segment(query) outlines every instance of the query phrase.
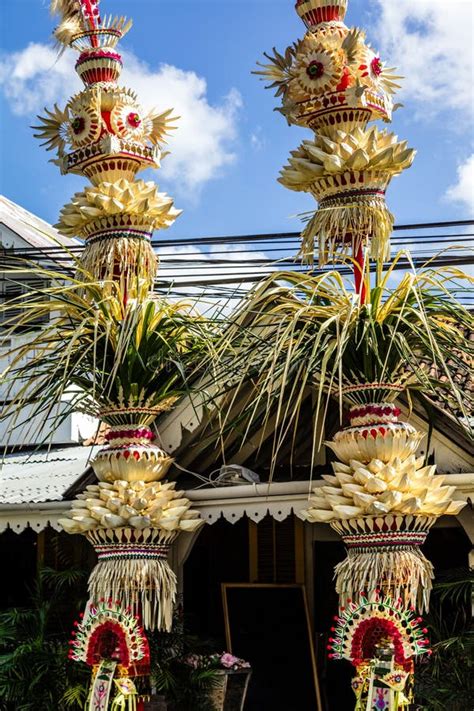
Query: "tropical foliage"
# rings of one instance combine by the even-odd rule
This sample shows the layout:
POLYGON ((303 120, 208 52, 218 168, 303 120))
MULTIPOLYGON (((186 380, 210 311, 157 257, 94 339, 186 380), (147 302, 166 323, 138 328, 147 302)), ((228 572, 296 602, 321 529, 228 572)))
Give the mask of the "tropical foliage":
POLYGON ((415 676, 416 682, 415 696, 419 704, 418 711, 463 711, 474 707, 474 632, 472 628, 471 602, 474 572, 467 570, 456 570, 446 575, 435 584, 432 596, 430 613, 426 620, 431 640, 432 656, 419 665, 415 676))
MULTIPOLYGON (((32 289, 20 298, 9 301, 2 307, 3 325, 7 334, 24 330, 38 322, 39 316, 47 316, 48 323, 40 330, 30 333, 27 343, 21 341, 8 352, 9 366, 2 375, 10 389, 9 404, 3 409, 2 417, 17 415, 25 405, 30 405, 29 416, 41 414, 50 417, 53 430, 70 413, 78 410, 93 415, 110 408, 138 407, 165 410, 187 390, 190 375, 198 369, 204 368, 211 357, 214 332, 211 323, 194 312, 190 302, 166 300, 149 295, 147 284, 138 282, 126 291, 119 282, 95 282, 84 272, 66 282, 62 274, 29 266, 29 271, 39 275, 53 284, 48 289, 32 289), (62 405, 59 415, 57 408, 59 401, 62 405)), ((23 264, 7 273, 7 279, 13 280, 26 269, 23 264)))
POLYGON ((168 633, 164 632, 156 632, 149 636, 151 656, 151 680, 158 693, 163 695, 172 708, 181 711, 214 711, 215 707, 212 701, 212 693, 219 685, 219 674, 217 665, 207 664, 196 665, 189 663, 191 656, 195 657, 197 653, 208 653, 210 649, 210 643, 201 641, 186 631, 184 623, 179 614, 176 614, 172 631, 168 633))
MULTIPOLYGON (((377 273, 373 284, 367 271, 364 276, 367 299, 362 301, 338 271, 315 274, 276 272, 252 292, 225 337, 223 352, 233 371, 231 384, 233 391, 227 413, 234 412, 237 400, 242 398, 242 385, 252 383, 241 416, 246 420, 248 433, 257 420, 266 424, 277 413, 275 453, 284 434, 297 424, 302 403, 310 388, 314 397, 315 420, 326 411, 330 395, 338 398, 342 409, 346 389, 354 385, 379 384, 376 390, 368 390, 365 395, 351 394, 351 399, 359 397, 369 402, 391 399, 403 389, 411 392, 422 391, 426 396, 452 398, 461 414, 468 415, 473 406, 452 374, 458 368, 468 373, 474 353, 473 343, 469 336, 474 327, 473 315, 459 303, 452 293, 461 281, 471 289, 474 281, 462 272, 450 267, 435 269, 428 266, 419 272, 409 271, 397 282, 396 265, 407 254, 399 253, 385 273, 377 273)), ((226 427, 235 425, 229 414, 225 422, 226 427)))
MULTIPOLYGON (((68 660, 70 628, 73 617, 78 612, 70 606, 79 601, 71 594, 71 590, 80 590, 85 574, 75 569, 59 572, 46 568, 40 571, 32 593, 30 607, 9 609, 0 613, 0 707, 6 711, 51 711, 51 709, 79 711, 84 705, 90 673, 86 667, 68 660)), ((82 606, 82 599, 78 604, 82 606)))

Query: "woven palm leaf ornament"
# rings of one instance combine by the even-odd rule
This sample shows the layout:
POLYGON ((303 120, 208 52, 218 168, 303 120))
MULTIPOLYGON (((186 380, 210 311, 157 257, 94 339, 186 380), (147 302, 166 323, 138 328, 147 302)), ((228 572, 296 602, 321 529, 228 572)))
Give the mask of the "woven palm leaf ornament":
POLYGON ((393 599, 376 591, 371 595, 360 594, 354 601, 350 601, 345 609, 336 617, 328 647, 330 659, 346 659, 354 666, 356 674, 352 681, 352 687, 356 697, 355 711, 400 711, 409 707, 413 700, 412 690, 415 659, 430 653, 427 629, 422 627, 422 618, 418 617, 413 609, 406 609, 402 601, 393 599))
MULTIPOLYGON (((393 625, 397 616, 406 614, 414 620, 417 611, 428 610, 434 572, 432 564, 424 555, 421 548, 432 526, 441 515, 456 515, 465 505, 466 501, 456 500, 456 487, 449 486, 446 477, 435 475, 436 466, 426 466, 424 458, 416 456, 423 435, 409 424, 399 421, 400 410, 392 400, 405 388, 379 382, 365 387, 361 385, 348 386, 344 394, 351 406, 349 413, 349 426, 337 433, 332 441, 326 442, 336 455, 332 475, 323 475, 324 485, 314 489, 307 509, 300 512, 300 517, 311 523, 327 522, 341 536, 346 546, 347 557, 335 567, 336 590, 339 595, 340 616, 337 626, 352 634, 362 618, 367 620, 367 630, 377 630, 378 647, 362 659, 352 650, 356 672, 352 685, 356 696, 356 711, 378 709, 396 711, 409 707, 412 695, 405 693, 405 686, 412 684, 413 668, 402 670, 397 662, 397 646, 411 644, 415 633, 406 619, 398 628, 396 639, 385 623, 379 623, 380 613, 393 625), (389 615, 384 607, 383 599, 388 600, 389 615), (396 612, 390 602, 395 600, 396 612)), ((332 659, 351 658, 341 643, 348 641, 340 635, 332 659)))
POLYGON ((416 452, 424 436, 409 424, 399 421, 400 409, 393 403, 385 402, 353 406, 349 413, 350 425, 336 434, 333 440, 326 443, 336 454, 338 461, 333 462, 333 475, 323 475, 324 486, 315 488, 309 502, 309 508, 301 513, 302 518, 312 523, 326 522, 341 535, 347 547, 348 557, 336 567, 336 587, 342 606, 362 590, 372 591, 378 587, 395 599, 401 598, 406 606, 414 606, 421 611, 428 609, 433 567, 420 550, 431 527, 441 515, 456 515, 465 505, 465 501, 455 499, 455 487, 445 485, 446 478, 435 474, 436 466, 425 466, 424 457, 417 457, 416 452))
POLYGON ((64 174, 78 174, 88 178, 93 185, 77 193, 62 210, 57 228, 64 236, 79 237, 85 241, 85 249, 82 257, 84 269, 101 279, 137 276, 152 281, 158 264, 150 242, 154 229, 165 229, 173 223, 181 212, 174 208, 172 199, 159 191, 155 183, 137 179, 137 173, 148 168, 159 168, 166 137, 175 126, 172 110, 144 112, 134 91, 118 85, 122 67, 122 58, 117 49, 117 44, 133 24, 124 17, 101 17, 98 0, 52 0, 51 11, 61 19, 54 33, 62 50, 69 47, 79 53, 75 69, 86 87, 71 99, 63 110, 56 106, 39 119, 36 137, 42 140, 47 149, 56 151, 57 157, 54 161, 64 174))
POLYGON ((466 503, 456 500, 455 489, 417 454, 424 435, 402 420, 395 401, 409 386, 412 375, 401 360, 393 363, 392 373, 386 350, 374 355, 380 377, 371 373, 369 348, 371 315, 375 321, 374 330, 383 328, 371 302, 368 260, 375 260, 379 268, 390 258, 390 238, 394 219, 385 202, 385 192, 392 178, 410 166, 416 153, 390 132, 368 125, 375 120, 391 121, 399 78, 366 42, 364 31, 344 25, 348 0, 297 0, 296 9, 308 29, 304 37, 281 53, 274 51, 256 73, 269 82, 282 102, 279 110, 291 124, 311 129, 315 134, 292 153, 279 181, 292 190, 308 192, 317 199, 318 208, 303 230, 300 257, 311 264, 317 246, 320 266, 351 254, 354 260, 355 285, 360 307, 361 336, 353 344, 361 359, 351 371, 341 371, 337 393, 349 408, 349 424, 325 444, 336 454, 332 475, 325 475, 323 485, 316 487, 301 518, 311 523, 328 522, 346 543, 347 557, 334 570, 340 607, 331 657, 351 659, 358 673, 354 681, 357 711, 398 711, 410 702, 405 690, 413 671, 411 660, 426 649, 426 642, 417 627, 416 612, 428 609, 434 569, 421 550, 430 528, 441 515, 456 515, 466 503))
POLYGON ((295 8, 307 27, 306 35, 281 54, 275 50, 255 73, 270 82, 282 104, 279 110, 290 123, 311 129, 316 134, 313 139, 305 140, 298 149, 292 152, 288 163, 281 172, 280 182, 290 189, 309 193, 318 201, 318 208, 303 230, 300 254, 304 261, 312 262, 316 241, 320 267, 341 255, 352 253, 362 266, 366 251, 371 258, 386 261, 390 254, 390 237, 394 220, 385 202, 385 192, 392 178, 411 165, 415 152, 391 133, 368 127, 369 122, 379 119, 390 123, 393 109, 393 95, 399 87, 398 77, 365 41, 365 33, 357 28, 349 29, 344 23, 348 0, 298 0, 295 8))
POLYGON ((136 178, 139 171, 160 165, 161 149, 174 123, 170 111, 145 113, 133 91, 118 85, 123 62, 116 45, 132 25, 124 17, 101 17, 98 0, 52 0, 51 9, 60 19, 54 34, 61 48, 71 47, 79 53, 75 68, 85 86, 63 109, 56 107, 40 119, 37 134, 49 150, 56 150, 61 173, 85 175, 92 184, 76 194, 62 210, 58 229, 61 234, 85 240, 78 277, 93 283, 74 294, 79 301, 82 293, 85 313, 74 321, 78 329, 71 336, 75 342, 82 337, 82 328, 92 314, 93 348, 86 347, 85 361, 67 366, 69 381, 88 393, 81 410, 98 417, 107 428, 106 443, 91 462, 98 481, 79 494, 60 523, 67 533, 85 535, 96 550, 98 561, 89 579, 90 605, 111 599, 141 618, 144 628, 170 630, 176 593, 176 577, 168 562, 169 549, 181 532, 195 532, 203 523, 197 511, 190 511, 191 503, 173 484, 164 480, 172 461, 156 442, 152 424, 161 413, 171 408, 183 391, 184 354, 203 344, 207 337, 192 332, 194 316, 182 313, 179 306, 157 301, 151 294, 157 263, 151 244, 153 230, 169 227, 179 214, 168 196, 158 191, 156 184, 136 178))
POLYGON ((148 640, 140 625, 138 617, 133 615, 129 609, 124 609, 120 602, 100 600, 97 605, 89 605, 81 622, 77 623, 70 642, 69 659, 85 663, 92 668, 92 678, 86 707, 87 711, 105 711, 109 708, 113 711, 137 711, 138 692, 133 679, 150 674, 150 654, 148 640))
POLYGON ((158 444, 152 425, 158 416, 171 408, 187 387, 183 372, 198 352, 203 357, 207 334, 198 317, 183 311, 183 305, 160 302, 149 297, 141 301, 129 301, 123 321, 115 321, 112 296, 108 296, 107 318, 101 326, 96 325, 96 349, 101 359, 110 361, 111 373, 89 375, 90 396, 85 405, 106 425, 105 444, 90 461, 99 483, 90 485, 72 501, 70 509, 60 523, 67 533, 85 535, 94 548, 99 561, 89 577, 90 602, 96 606, 101 598, 118 600, 135 615, 139 615, 146 629, 171 629, 173 609, 176 596, 176 577, 168 562, 168 552, 179 534, 196 532, 203 523, 198 511, 191 510, 191 503, 182 491, 177 491, 175 482, 167 482, 165 478, 173 461, 158 444))

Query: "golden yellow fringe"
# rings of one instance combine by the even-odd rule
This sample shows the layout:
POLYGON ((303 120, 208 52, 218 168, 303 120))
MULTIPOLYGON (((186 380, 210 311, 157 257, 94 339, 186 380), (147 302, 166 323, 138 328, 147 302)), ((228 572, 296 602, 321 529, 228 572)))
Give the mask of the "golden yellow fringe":
POLYGON ((336 589, 340 597, 340 603, 343 607, 349 599, 354 599, 362 592, 371 593, 374 589, 379 589, 394 599, 402 598, 404 605, 408 606, 412 605, 421 611, 429 609, 429 600, 434 572, 433 565, 426 558, 418 547, 414 546, 411 550, 372 551, 360 552, 348 549, 347 558, 335 567, 336 589))
POLYGON ((314 260, 314 251, 316 237, 319 242, 319 267, 323 266, 337 257, 349 254, 351 250, 354 256, 362 245, 368 244, 370 258, 386 262, 390 257, 390 237, 393 229, 394 217, 385 204, 384 200, 379 198, 371 199, 364 198, 351 204, 332 207, 324 207, 317 210, 302 233, 302 244, 298 255, 304 263, 312 264, 314 260))
MULTIPOLYGON (((81 263, 85 272, 92 275, 96 280, 112 280, 116 281, 120 278, 126 280, 137 278, 149 282, 151 287, 158 268, 158 259, 148 240, 128 237, 111 237, 87 243, 81 256, 81 263)), ((82 278, 79 273, 78 278, 82 278)))
POLYGON ((163 559, 132 558, 128 559, 124 558, 99 561, 91 573, 89 580, 89 592, 92 601, 96 603, 102 598, 120 601, 125 608, 130 608, 135 615, 140 615, 144 628, 151 630, 163 630, 170 631, 172 626, 173 608, 176 597, 177 585, 176 575, 171 569, 167 561, 163 559))

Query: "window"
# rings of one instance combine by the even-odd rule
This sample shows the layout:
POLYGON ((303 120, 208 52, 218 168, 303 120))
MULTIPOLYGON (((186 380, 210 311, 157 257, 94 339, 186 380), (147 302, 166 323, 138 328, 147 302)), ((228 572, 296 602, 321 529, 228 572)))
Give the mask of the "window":
MULTIPOLYGON (((0 275, 0 306, 10 301, 19 300, 23 297, 34 297, 35 293, 39 293, 48 287, 48 281, 40 278, 32 278, 22 279, 21 275, 15 280, 5 277, 5 275, 0 275)), ((0 312, 0 325, 7 320, 9 329, 13 324, 15 317, 20 318, 22 311, 21 307, 17 309, 13 308, 4 313, 0 312)), ((39 327, 49 322, 49 314, 41 314, 36 319, 30 320, 28 326, 19 326, 18 330, 24 331, 39 327)))

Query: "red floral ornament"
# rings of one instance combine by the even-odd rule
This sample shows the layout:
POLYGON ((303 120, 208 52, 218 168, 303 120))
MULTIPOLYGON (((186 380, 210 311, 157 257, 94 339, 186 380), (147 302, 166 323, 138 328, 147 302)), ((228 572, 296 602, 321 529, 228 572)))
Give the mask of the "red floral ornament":
POLYGON ((376 76, 380 76, 383 70, 382 62, 380 58, 381 57, 374 57, 370 64, 371 69, 372 73, 376 76))
POLYGON ((127 121, 130 126, 134 128, 138 128, 141 124, 142 122, 140 117, 138 113, 134 112, 131 112, 127 117, 127 121))

